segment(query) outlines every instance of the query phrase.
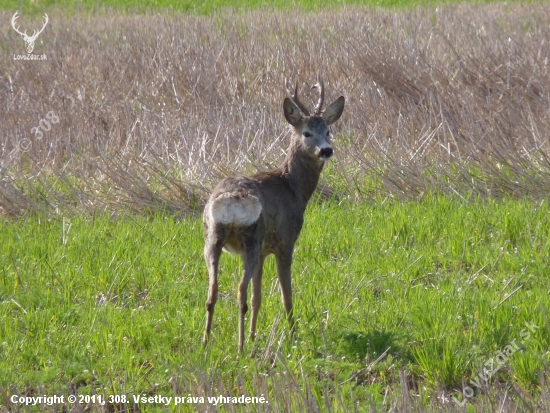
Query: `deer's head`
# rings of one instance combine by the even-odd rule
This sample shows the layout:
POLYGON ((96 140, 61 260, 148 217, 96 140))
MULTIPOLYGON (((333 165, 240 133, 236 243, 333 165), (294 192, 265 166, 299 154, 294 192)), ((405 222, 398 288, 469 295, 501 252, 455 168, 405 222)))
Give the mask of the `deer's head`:
POLYGON ((18 17, 18 11, 16 11, 12 18, 11 22, 12 26, 17 33, 21 35, 26 44, 26 49, 28 54, 32 53, 34 48, 35 42, 39 34, 43 31, 47 24, 49 20, 49 18, 47 14, 44 15, 44 19, 43 26, 40 30, 34 30, 33 35, 31 36, 27 35, 26 30, 22 33, 19 29, 19 26, 16 26, 16 21, 18 17))
POLYGON ((312 115, 308 109, 298 98, 298 85, 297 83, 293 94, 287 81, 287 90, 291 97, 285 99, 283 104, 284 114, 287 121, 293 128, 293 139, 313 157, 321 161, 329 159, 333 154, 333 149, 331 143, 329 126, 337 121, 343 112, 345 103, 345 99, 342 95, 332 103, 323 111, 322 107, 324 102, 324 84, 320 76, 318 76, 318 83, 312 87, 319 89, 319 101, 312 115))

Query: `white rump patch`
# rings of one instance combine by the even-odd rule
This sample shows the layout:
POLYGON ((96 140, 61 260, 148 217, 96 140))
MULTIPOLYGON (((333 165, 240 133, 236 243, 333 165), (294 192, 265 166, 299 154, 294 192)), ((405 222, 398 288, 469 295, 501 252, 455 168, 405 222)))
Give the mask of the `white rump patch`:
POLYGON ((224 193, 220 195, 211 202, 210 211, 213 218, 214 222, 222 224, 233 224, 247 226, 253 224, 258 220, 262 210, 262 206, 258 197, 250 194, 244 194, 236 192, 224 193))

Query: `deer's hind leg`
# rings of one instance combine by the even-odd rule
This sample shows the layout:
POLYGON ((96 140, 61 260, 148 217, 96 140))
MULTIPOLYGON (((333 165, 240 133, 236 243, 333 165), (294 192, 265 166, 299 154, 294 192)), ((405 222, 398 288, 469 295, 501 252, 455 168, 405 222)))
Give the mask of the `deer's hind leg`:
MULTIPOLYGON (((248 285, 252 279, 256 276, 260 270, 260 266, 263 261, 261 255, 261 245, 259 241, 253 237, 249 237, 243 244, 241 255, 243 262, 244 272, 243 277, 239 286, 238 296, 239 308, 239 350, 242 355, 244 348, 244 331, 245 315, 248 310, 247 301, 247 295, 248 285)), ((253 318, 259 308, 259 301, 254 304, 253 302, 253 318)), ((253 298, 258 299, 257 289, 258 287, 256 281, 254 284, 254 289, 253 298)))
POLYGON ((252 296, 251 300, 252 308, 252 312, 250 330, 250 336, 251 340, 255 340, 256 334, 256 328, 257 320, 259 312, 261 305, 261 296, 262 282, 263 268, 265 256, 261 256, 260 261, 255 274, 252 280, 252 296))
POLYGON ((218 270, 219 260, 222 253, 223 246, 227 238, 227 231, 219 227, 218 228, 214 227, 209 232, 207 229, 207 233, 204 250, 204 254, 209 276, 209 286, 207 300, 205 305, 207 312, 207 319, 203 339, 205 346, 208 341, 211 329, 214 310, 218 295, 218 270))

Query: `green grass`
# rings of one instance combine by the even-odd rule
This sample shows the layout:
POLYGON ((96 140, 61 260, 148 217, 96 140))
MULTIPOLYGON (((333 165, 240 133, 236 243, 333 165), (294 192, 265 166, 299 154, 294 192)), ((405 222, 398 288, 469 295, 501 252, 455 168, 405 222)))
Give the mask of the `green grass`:
MULTIPOLYGON (((291 2, 283 0, 208 0, 200 1, 184 0, 175 2, 170 0, 149 0, 145 1, 127 0, 118 1, 114 0, 91 1, 87 0, 65 0, 61 1, 49 0, 33 2, 18 0, 0 0, 0 8, 8 11, 17 10, 21 12, 34 14, 46 12, 60 8, 72 13, 80 11, 95 12, 107 9, 114 9, 126 13, 141 13, 158 12, 162 10, 207 15, 225 8, 243 9, 272 8, 282 9, 297 8, 305 10, 319 10, 329 7, 337 7, 345 4, 354 5, 363 5, 377 7, 411 7, 422 5, 458 2, 454 0, 326 0, 322 2, 311 0, 295 0, 291 2)), ((476 2, 489 2, 489 0, 482 1, 476 0, 476 2)))
MULTIPOLYGON (((204 326, 207 279, 202 254, 202 225, 199 218, 175 219, 169 216, 111 218, 105 215, 52 219, 36 216, 0 223, 0 386, 9 394, 67 394, 68 384, 82 394, 121 394, 204 395, 203 383, 212 383, 212 394, 259 393, 257 381, 266 376, 265 396, 274 404, 281 398, 275 382, 289 374, 321 404, 326 397, 342 400, 343 405, 352 406, 352 399, 382 405, 386 387, 398 387, 400 369, 416 384, 416 391, 429 401, 438 389, 459 390, 482 372, 485 363, 514 340, 521 347, 489 381, 513 383, 536 397, 540 390, 539 373, 548 367, 550 334, 546 311, 550 304, 547 269, 550 255, 550 209, 546 202, 535 204, 526 200, 478 200, 468 203, 432 194, 417 202, 402 203, 388 198, 372 204, 314 203, 306 213, 306 222, 295 252, 293 283, 298 331, 295 342, 283 337, 287 330, 272 257, 266 263, 257 343, 246 343, 246 357, 238 357, 236 288, 242 267, 238 258, 226 254, 222 257, 219 299, 214 319, 213 340, 205 349, 199 344, 204 326), (525 323, 540 326, 525 340, 525 323)), ((155 410, 149 404, 144 411, 155 410)))

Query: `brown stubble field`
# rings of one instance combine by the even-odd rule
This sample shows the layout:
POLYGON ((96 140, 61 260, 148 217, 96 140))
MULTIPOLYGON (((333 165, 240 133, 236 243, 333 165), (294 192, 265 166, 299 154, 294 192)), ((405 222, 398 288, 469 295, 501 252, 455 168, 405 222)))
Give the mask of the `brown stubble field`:
MULTIPOLYGON (((315 91, 307 90, 320 72, 324 77, 329 100, 343 93, 347 100, 344 116, 334 132, 336 157, 324 176, 321 194, 365 200, 381 195, 413 199, 433 189, 467 198, 473 194, 544 197, 550 187, 548 158, 550 131, 549 107, 550 5, 537 4, 449 5, 435 9, 383 10, 347 7, 322 12, 222 11, 208 17, 177 15, 64 15, 60 10, 50 12, 50 24, 37 41, 34 53, 47 55, 47 61, 16 61, 13 55, 25 53, 23 41, 8 24, 2 27, 0 47, 3 55, 0 76, 1 115, 0 144, 0 210, 3 215, 18 216, 28 211, 64 212, 165 209, 171 211, 197 211, 216 180, 229 173, 245 173, 274 166, 283 158, 289 137, 282 114, 285 78, 299 82, 306 101, 315 102, 315 91), (52 110, 59 119, 39 140, 35 128, 52 110)), ((12 18, 3 11, 2 22, 12 18)))

